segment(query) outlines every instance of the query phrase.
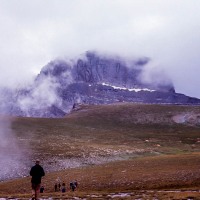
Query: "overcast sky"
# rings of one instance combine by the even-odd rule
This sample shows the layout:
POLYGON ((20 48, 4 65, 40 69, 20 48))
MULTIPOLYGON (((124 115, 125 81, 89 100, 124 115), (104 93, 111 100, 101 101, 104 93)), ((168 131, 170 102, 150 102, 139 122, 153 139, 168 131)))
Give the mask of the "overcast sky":
POLYGON ((59 57, 65 57, 72 58, 81 54, 88 50, 94 50, 106 53, 116 54, 127 57, 147 56, 152 59, 151 67, 156 67, 166 71, 171 78, 175 86, 176 91, 191 96, 200 97, 200 77, 200 0, 31 0, 0 0, 0 85, 16 85, 20 82, 28 81, 39 72, 42 67, 50 61, 59 57))

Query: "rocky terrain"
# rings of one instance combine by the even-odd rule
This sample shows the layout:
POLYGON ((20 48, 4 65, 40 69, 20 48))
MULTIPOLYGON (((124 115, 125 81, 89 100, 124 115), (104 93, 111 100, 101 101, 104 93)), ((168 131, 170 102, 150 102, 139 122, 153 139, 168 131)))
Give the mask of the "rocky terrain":
POLYGON ((34 83, 24 88, 19 88, 14 90, 3 88, 0 90, 1 100, 0 112, 6 114, 17 116, 38 117, 62 117, 69 113, 76 104, 79 103, 96 105, 101 104, 109 104, 119 102, 132 102, 164 104, 200 104, 200 99, 189 97, 183 94, 176 93, 173 84, 170 80, 171 79, 163 74, 157 74, 147 80, 144 78, 145 74, 145 68, 151 61, 150 59, 145 57, 141 58, 135 58, 131 60, 127 60, 119 57, 100 55, 94 52, 86 52, 86 54, 75 60, 56 60, 49 63, 43 67, 40 73, 35 79, 34 83))
POLYGON ((30 180, 29 171, 36 158, 40 158, 42 166, 45 168, 46 174, 43 180, 45 188, 45 193, 41 195, 43 199, 133 199, 199 199, 200 172, 199 169, 200 159, 199 155, 200 149, 200 136, 199 138, 200 124, 199 118, 200 110, 200 106, 196 105, 186 105, 126 103, 122 102, 121 103, 98 105, 77 105, 69 114, 62 118, 5 117, 0 117, 1 125, 0 158, 5 162, 0 162, 0 198, 21 199, 30 199, 30 180), (58 178, 67 183, 73 179, 77 179, 79 183, 79 189, 74 193, 70 192, 68 186, 66 194, 53 191, 53 186, 58 178))
POLYGON ((79 105, 69 114, 63 118, 27 118, 23 117, 11 118, 0 118, 1 124, 0 158, 5 161, 0 164, 0 181, 2 181, 18 177, 28 176, 30 168, 36 158, 40 158, 47 172, 58 171, 64 169, 103 164, 119 160, 123 160, 132 159, 145 156, 155 156, 165 154, 171 154, 196 152, 200 151, 200 142, 199 131, 200 123, 199 118, 200 110, 200 106, 141 104, 131 103, 116 103, 118 104, 100 105, 79 105))
MULTIPOLYGON (((138 158, 131 160, 111 162, 109 163, 96 166, 83 167, 74 169, 68 169, 57 172, 49 173, 43 178, 42 182, 45 188, 45 193, 40 194, 41 199, 102 199, 139 199, 162 199, 166 200, 177 199, 200 199, 199 189, 200 179, 199 162, 200 164, 199 153, 191 153, 193 154, 173 155, 161 155, 154 157, 148 157, 138 158), (58 178, 66 183, 67 183, 67 193, 55 192, 53 186, 58 178), (78 189, 74 192, 70 192, 68 183, 73 179, 77 179, 79 184, 78 189)), ((22 179, 11 180, 6 182, 0 183, 1 190, 0 191, 0 196, 9 199, 30 199, 30 189, 26 186, 30 185, 30 176, 22 179)))

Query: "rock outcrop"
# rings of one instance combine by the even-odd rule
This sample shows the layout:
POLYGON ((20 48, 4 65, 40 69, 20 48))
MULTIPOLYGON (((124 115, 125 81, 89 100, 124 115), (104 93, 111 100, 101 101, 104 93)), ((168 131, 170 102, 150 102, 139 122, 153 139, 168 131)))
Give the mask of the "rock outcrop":
POLYGON ((146 57, 130 61, 117 57, 111 57, 99 55, 93 52, 87 52, 83 57, 76 60, 67 61, 63 60, 56 60, 49 63, 43 67, 40 73, 36 78, 32 86, 28 88, 23 88, 17 91, 5 90, 0 91, 4 97, 1 108, 1 112, 13 115, 36 117, 61 117, 70 112, 70 111, 75 103, 96 104, 104 104, 120 102, 160 103, 179 104, 200 104, 200 99, 189 97, 183 94, 176 93, 173 84, 168 78, 164 80, 160 79, 158 81, 154 80, 146 82, 141 78, 145 68, 149 63, 150 59, 146 57))

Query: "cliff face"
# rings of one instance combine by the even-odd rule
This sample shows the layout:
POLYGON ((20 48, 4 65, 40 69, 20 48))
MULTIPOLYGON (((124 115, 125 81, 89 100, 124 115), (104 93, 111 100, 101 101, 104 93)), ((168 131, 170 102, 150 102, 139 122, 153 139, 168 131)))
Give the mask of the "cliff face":
POLYGON ((78 60, 73 63, 69 64, 63 61, 57 61, 51 62, 46 66, 42 70, 38 77, 40 78, 46 76, 55 77, 59 83, 66 84, 70 78, 73 83, 79 83, 79 82, 91 84, 99 84, 106 83, 110 85, 114 85, 119 87, 132 88, 147 88, 162 91, 170 91, 174 90, 173 84, 168 81, 167 83, 164 81, 157 84, 151 83, 145 84, 140 78, 141 73, 144 71, 144 67, 151 61, 146 57, 130 61, 123 60, 122 58, 115 57, 111 57, 99 56, 96 54, 91 52, 87 52, 84 58, 78 60), (68 77, 65 76, 68 75, 68 77))
POLYGON ((166 80, 159 79, 159 81, 153 80, 148 83, 142 80, 141 76, 144 72, 145 67, 149 64, 150 60, 146 57, 129 61, 116 57, 100 56, 92 52, 87 52, 82 58, 72 61, 56 60, 51 62, 44 67, 36 78, 32 86, 15 91, 8 91, 4 90, 4 113, 21 116, 40 117, 61 117, 70 112, 74 104, 78 103, 93 104, 104 104, 120 102, 162 103, 183 104, 199 104, 200 100, 176 93, 173 85, 168 79, 166 80))

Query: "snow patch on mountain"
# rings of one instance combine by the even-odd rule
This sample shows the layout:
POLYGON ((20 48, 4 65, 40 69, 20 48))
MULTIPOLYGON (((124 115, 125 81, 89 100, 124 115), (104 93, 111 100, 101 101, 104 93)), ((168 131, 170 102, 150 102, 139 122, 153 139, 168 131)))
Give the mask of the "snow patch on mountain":
POLYGON ((137 92, 144 91, 153 92, 157 90, 153 90, 146 88, 130 88, 115 86, 105 83, 102 83, 102 85, 107 86, 109 86, 113 88, 113 89, 122 90, 132 91, 137 92))
POLYGON ((58 59, 50 62, 45 66, 42 69, 31 85, 21 88, 17 88, 16 90, 7 88, 0 88, 0 114, 5 114, 17 116, 36 117, 50 117, 55 118, 64 116, 72 110, 74 104, 78 103, 89 104, 109 104, 119 102, 161 103, 182 104, 200 104, 200 99, 189 97, 182 94, 177 94, 173 85, 170 79, 164 72, 152 67, 152 61, 148 58, 135 58, 127 62, 127 60, 119 57, 102 55, 95 52, 87 52, 82 56, 70 61, 58 59))

